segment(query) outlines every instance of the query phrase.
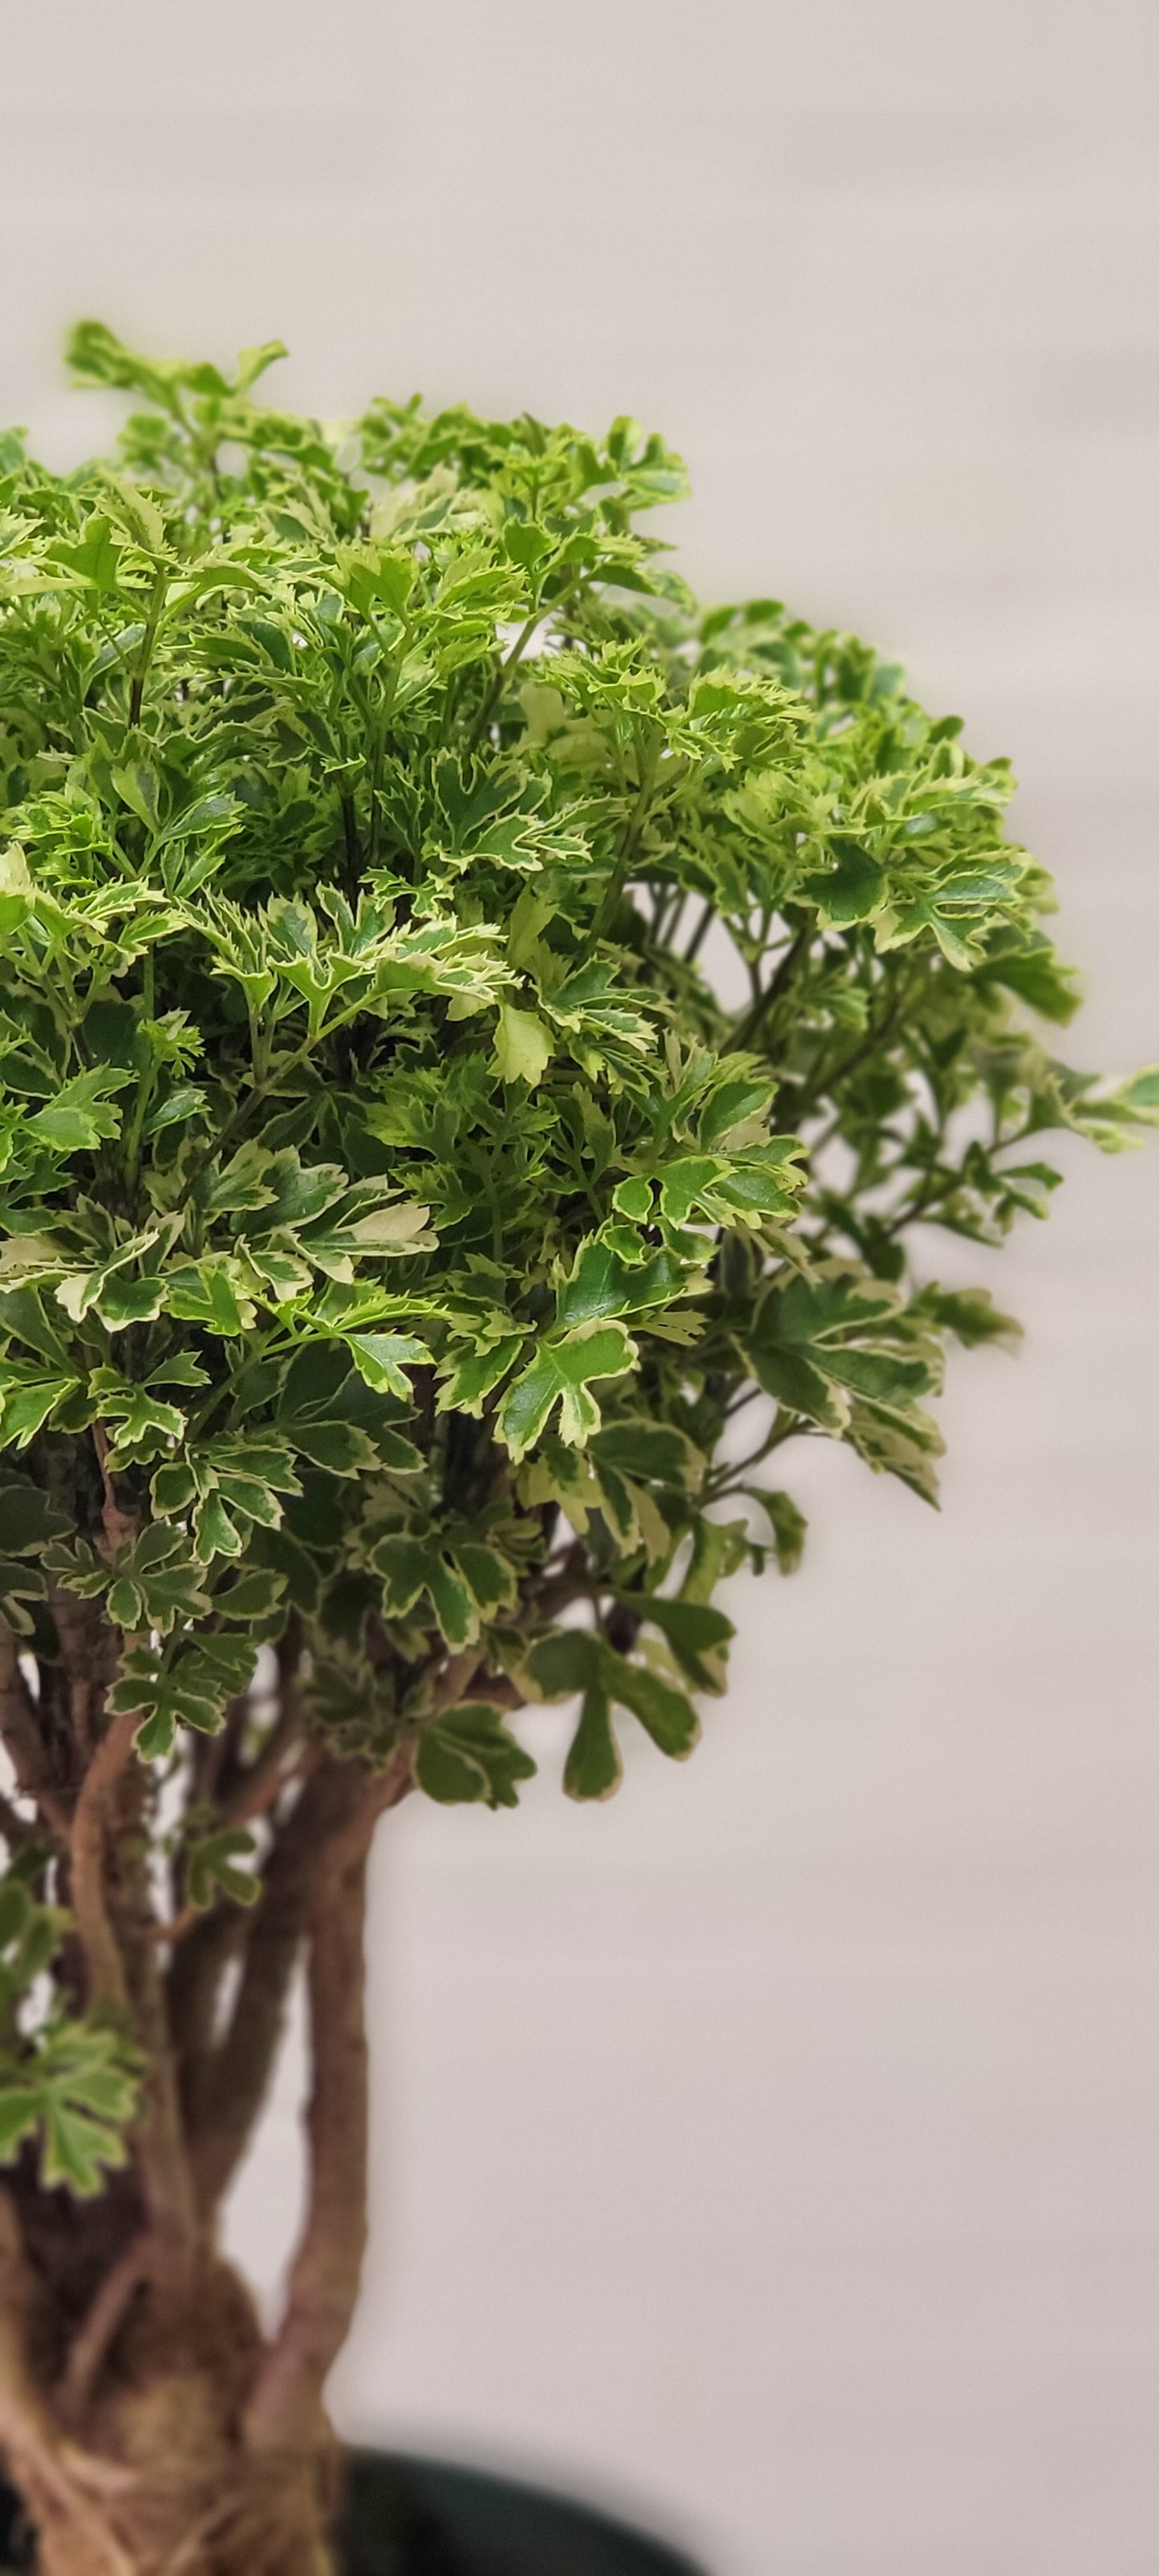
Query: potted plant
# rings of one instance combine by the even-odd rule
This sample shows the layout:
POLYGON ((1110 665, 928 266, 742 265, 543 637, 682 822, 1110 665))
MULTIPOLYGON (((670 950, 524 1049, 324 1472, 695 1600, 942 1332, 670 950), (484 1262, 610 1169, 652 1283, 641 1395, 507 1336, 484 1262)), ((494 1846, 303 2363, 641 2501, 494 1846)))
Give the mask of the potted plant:
POLYGON ((566 1792, 606 1799, 634 1725, 682 1760, 725 1673, 724 1576, 798 1560, 804 1521, 776 1477, 791 1441, 830 1436, 932 1499, 943 1348, 1012 1334, 984 1291, 946 1291, 909 1264, 915 1227, 993 1243, 1056 1184, 1039 1139, 1060 1126, 1114 1147, 1159 1110, 1154 1071, 1114 1091, 1059 1065, 1032 1026, 1069 1020, 1076 995, 1042 928, 1048 878, 1000 829, 1008 768, 974 761, 868 648, 760 602, 703 616, 635 520, 684 488, 679 460, 625 419, 606 438, 379 401, 338 431, 269 409, 255 389, 278 344, 245 354, 237 372, 143 360, 91 323, 70 344, 77 376, 139 397, 115 463, 50 474, 11 436, 0 451, 0 1450, 0 1719, 8 1760, 0 1921, 0 2439, 48 2576, 316 2576, 329 2566, 336 2473, 323 2389, 355 2306, 365 2227, 364 1882, 375 1827, 405 1795, 510 1806, 535 1764, 513 1716, 539 1700, 578 1699, 566 1792), (280 2323, 269 2338, 215 2242, 215 2218, 262 2105, 299 1960, 310 2002, 309 2198, 280 2323))

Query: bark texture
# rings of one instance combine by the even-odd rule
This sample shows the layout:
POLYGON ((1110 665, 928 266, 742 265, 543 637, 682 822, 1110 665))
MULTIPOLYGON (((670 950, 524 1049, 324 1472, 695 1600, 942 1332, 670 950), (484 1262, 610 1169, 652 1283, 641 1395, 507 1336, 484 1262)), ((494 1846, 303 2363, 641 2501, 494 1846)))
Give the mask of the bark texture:
POLYGON ((329 1755, 305 1739, 286 1672, 278 1706, 255 1744, 239 1707, 227 1742, 210 1745, 198 1788, 227 1820, 261 1819, 261 1897, 249 1912, 225 1903, 197 1914, 176 1881, 171 1919, 159 1920, 148 1855, 155 1844, 149 1776, 132 1757, 132 1727, 103 1716, 104 1677, 89 1640, 77 1638, 88 1672, 60 1676, 72 1723, 54 1731, 0 1638, 0 1723, 15 1773, 9 1837, 45 1829, 55 1838, 57 1886, 73 1917, 71 1973, 79 1996, 120 2018, 138 2045, 146 2073, 129 2163, 92 2202, 45 2189, 29 2151, 0 2186, 0 2449, 36 2535, 40 2576, 334 2576, 327 2534, 337 2488, 337 2452, 324 2409, 324 2382, 354 2313, 365 2236, 367 2076, 363 2005, 366 1864, 377 1820, 410 1786, 410 1755, 402 1750, 384 1770, 329 1755), (217 2212, 265 2096, 297 1964, 305 1962, 312 2060, 307 2208, 280 2326, 264 2338, 246 2288, 216 2252, 217 2212))

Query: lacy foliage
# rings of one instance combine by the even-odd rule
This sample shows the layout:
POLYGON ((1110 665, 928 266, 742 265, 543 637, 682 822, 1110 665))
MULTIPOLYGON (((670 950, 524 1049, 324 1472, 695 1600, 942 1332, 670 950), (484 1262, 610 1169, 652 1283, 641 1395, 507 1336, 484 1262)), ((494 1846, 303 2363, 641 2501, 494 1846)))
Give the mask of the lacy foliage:
POLYGON ((0 1589, 41 1746, 11 1805, 0 1977, 10 2079, 0 2099, 0 2154, 38 2134, 45 2178, 89 2192, 120 2153, 137 2063, 122 2022, 85 1999, 36 1793, 69 1807, 83 1764, 69 1694, 79 1633, 96 1678, 87 1745, 118 1717, 136 1720, 162 1913, 242 1904, 259 1895, 268 1823, 237 1820, 198 1744, 227 1733, 258 1763, 273 1713, 249 1688, 263 1646, 313 1738, 378 1767, 402 1758, 431 1798, 511 1804, 534 1763, 506 1721, 524 1701, 580 1696, 566 1788, 599 1798, 618 1783, 622 1712, 677 1758, 696 1741, 695 1695, 721 1691, 731 1625, 713 1597, 728 1573, 800 1556, 802 1516, 762 1471, 792 1438, 828 1436, 932 1498, 943 1346, 1009 1334, 987 1297, 914 1281, 907 1246, 917 1224, 992 1244, 1056 1185, 1041 1138, 1071 1127, 1112 1148, 1159 1109, 1154 1071, 1114 1091, 1060 1065, 1033 1026, 1069 1020, 1076 994, 1043 929, 1050 882, 1001 827, 1012 780, 907 697, 900 673, 851 637, 815 632, 770 600, 702 615, 636 519, 684 489, 679 460, 624 419, 606 437, 383 402, 335 429, 266 408, 257 384, 277 347, 247 354, 237 373, 143 361, 94 324, 75 335, 76 371, 139 397, 116 462, 49 474, 10 436, 0 452, 0 1589))

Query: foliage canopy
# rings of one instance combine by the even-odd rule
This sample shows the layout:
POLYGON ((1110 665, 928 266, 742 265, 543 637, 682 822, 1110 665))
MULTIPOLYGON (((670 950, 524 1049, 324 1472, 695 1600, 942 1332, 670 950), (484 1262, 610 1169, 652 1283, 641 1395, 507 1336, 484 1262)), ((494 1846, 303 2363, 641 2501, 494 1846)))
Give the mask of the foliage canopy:
MULTIPOLYGON (((935 1226, 990 1245, 1056 1186, 1040 1138, 1069 1127, 1112 1149, 1159 1112, 1155 1070, 1113 1090, 1059 1064, 1032 1024, 1067 1022, 1077 996, 1043 929, 1050 881, 1001 827, 1012 779, 907 696, 900 672, 850 636, 816 632, 769 599, 702 614, 637 520, 684 490, 680 460, 625 418, 606 437, 383 401, 337 429, 268 408, 258 384, 278 345, 245 354, 237 372, 143 360, 91 323, 71 343, 77 375, 137 397, 116 461, 53 475, 7 437, 0 462, 0 1596, 38 1698, 46 1780, 66 1798, 75 1776, 62 1641, 87 1619, 101 1725, 130 1714, 165 1830, 153 1824, 178 1908, 243 1903, 258 1894, 265 1843, 206 1803, 199 1745, 235 1723, 264 1645, 319 1742, 376 1766, 401 1758, 431 1798, 511 1804, 534 1764, 506 1721, 523 1701, 580 1695, 566 1788, 601 1798, 620 1778, 619 1711, 677 1757, 696 1741, 694 1694, 721 1690, 730 1626, 712 1595, 738 1565, 797 1562, 804 1522, 766 1466, 792 1438, 828 1436, 932 1498, 943 1347, 1011 1332, 984 1292, 946 1293, 910 1271, 910 1230, 935 1226)), ((128 2043, 61 1979, 50 2007, 28 2006, 62 1937, 27 1809, 15 1805, 0 1962, 11 2076, 0 2102, 0 2154, 37 2130, 49 2178, 93 2189, 127 2117, 128 2043)))

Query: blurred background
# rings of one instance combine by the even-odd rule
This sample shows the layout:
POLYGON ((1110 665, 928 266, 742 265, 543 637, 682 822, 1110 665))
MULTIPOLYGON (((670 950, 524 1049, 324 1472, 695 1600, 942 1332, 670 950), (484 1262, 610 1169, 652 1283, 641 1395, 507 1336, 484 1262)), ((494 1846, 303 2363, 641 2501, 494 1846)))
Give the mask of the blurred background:
MULTIPOLYGON (((1159 1154, 1107 1163, 1075 1151, 1053 1217, 996 1258, 933 1239, 928 1273, 986 1280, 1029 1327, 1023 1356, 960 1356, 944 1409, 950 1449, 940 1518, 841 1454, 806 1456, 792 1484, 813 1525, 803 1573, 734 1587, 735 1682, 691 1767, 667 1767, 641 1737, 612 1810, 575 1811, 557 1794, 563 1720, 531 1721, 544 1772, 516 1817, 408 1806, 380 1837, 375 1880, 376 2201, 367 2293, 334 2397, 345 2430, 529 2470, 623 2505, 700 2550, 716 2576, 1153 2576, 1159 2520, 1158 1656, 1159 1154)), ((335 416, 380 390, 595 423, 630 409, 686 452, 695 494, 671 525, 682 569, 710 598, 772 592, 903 654, 918 691, 1019 772, 1015 828, 1059 874, 1062 947, 1089 972, 1076 1059, 1121 1070, 1159 1053, 1156 686, 1159 681, 1159 18, 1143 0, 437 0, 199 0, 0 0, 0 409, 59 464, 105 440, 107 408, 64 389, 58 346, 68 320, 92 312, 156 350, 217 357, 280 332, 283 399, 335 416)), ((291 2061, 231 2213, 234 2245, 271 2291, 296 2214, 298 2061, 291 2061)))

